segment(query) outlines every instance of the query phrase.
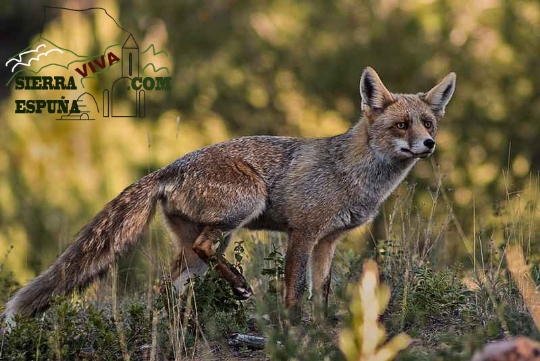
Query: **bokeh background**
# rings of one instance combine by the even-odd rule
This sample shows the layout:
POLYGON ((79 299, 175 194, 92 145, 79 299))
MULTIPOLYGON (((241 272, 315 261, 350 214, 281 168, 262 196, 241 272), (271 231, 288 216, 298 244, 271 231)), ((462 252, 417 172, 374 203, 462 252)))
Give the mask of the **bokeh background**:
MULTIPOLYGON (((113 118, 90 121, 58 121, 46 114, 14 114, 14 100, 20 98, 20 91, 14 91, 14 83, 4 86, 10 75, 7 69, 1 70, 0 105, 0 263, 22 283, 49 265, 84 224, 121 190, 144 175, 199 147, 239 136, 261 134, 318 137, 334 135, 346 130, 360 118, 358 84, 363 67, 374 66, 391 92, 425 92, 450 71, 458 73, 457 88, 438 133, 438 146, 433 161, 420 161, 407 181, 418 184, 414 202, 420 209, 432 198, 426 187, 433 187, 438 175, 443 175, 443 185, 463 233, 471 238, 484 221, 498 215, 500 203, 535 181, 532 176, 540 169, 540 57, 540 3, 536 1, 485 0, 474 1, 456 0, 299 1, 295 0, 252 1, 234 0, 184 1, 9 1, 0 3, 1 59, 3 63, 40 37, 44 4, 74 8, 103 7, 142 43, 152 43, 168 53, 166 61, 172 75, 172 91, 148 96, 145 119, 113 118)), ((43 32, 62 38, 64 42, 88 47, 89 53, 112 41, 123 42, 121 36, 97 21, 82 21, 74 24, 61 17, 48 18, 43 32)), ((450 228, 440 246, 446 262, 469 262, 466 245, 455 230, 450 228)), ((376 223, 366 232, 352 233, 343 247, 356 248, 382 236, 376 223)), ((24 90, 26 97, 59 99, 63 92, 24 90)), ((156 226, 156 243, 164 237, 160 226, 156 226)), ((99 81, 110 81, 108 74, 102 74, 99 81)), ((73 69, 62 74, 73 75, 73 69)))

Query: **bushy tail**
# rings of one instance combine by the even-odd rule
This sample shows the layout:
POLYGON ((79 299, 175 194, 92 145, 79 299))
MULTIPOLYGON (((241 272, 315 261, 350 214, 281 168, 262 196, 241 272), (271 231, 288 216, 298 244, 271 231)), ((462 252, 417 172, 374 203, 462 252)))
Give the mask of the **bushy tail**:
POLYGON ((9 301, 3 315, 10 322, 14 314, 31 315, 46 308, 54 296, 67 293, 75 289, 83 289, 98 277, 105 274, 113 263, 127 251, 133 247, 147 228, 153 217, 157 200, 160 194, 159 187, 160 172, 158 171, 144 177, 124 190, 123 192, 110 202, 77 235, 74 242, 62 253, 51 267, 18 291, 9 301))

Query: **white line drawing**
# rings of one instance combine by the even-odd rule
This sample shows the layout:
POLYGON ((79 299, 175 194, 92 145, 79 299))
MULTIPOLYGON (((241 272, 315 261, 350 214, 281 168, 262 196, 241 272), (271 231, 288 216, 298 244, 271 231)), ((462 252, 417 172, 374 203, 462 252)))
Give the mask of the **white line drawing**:
POLYGON ((12 69, 12 73, 16 67, 16 66, 20 65, 29 66, 32 61, 35 60, 39 60, 39 58, 43 55, 47 56, 50 52, 57 51, 63 54, 63 51, 57 48, 53 49, 52 49, 44 53, 39 54, 38 56, 29 60, 28 63, 24 63, 20 62, 15 65, 12 69))
POLYGON ((46 47, 46 44, 39 44, 36 49, 23 52, 18 55, 19 57, 18 61, 15 57, 14 57, 8 60, 5 65, 6 67, 11 61, 15 61, 14 60, 20 63, 22 60, 22 56, 28 53, 35 52, 36 52, 42 47, 46 47))

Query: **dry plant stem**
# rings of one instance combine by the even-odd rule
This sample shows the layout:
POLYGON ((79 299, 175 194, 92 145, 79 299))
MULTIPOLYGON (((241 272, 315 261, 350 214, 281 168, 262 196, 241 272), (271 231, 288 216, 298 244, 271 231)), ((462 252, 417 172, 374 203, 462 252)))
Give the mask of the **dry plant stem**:
POLYGON ((157 336, 158 316, 158 311, 156 310, 152 310, 152 335, 151 346, 150 361, 155 361, 157 356, 157 336))
MULTIPOLYGON (((178 326, 180 326, 180 330, 182 333, 182 339, 184 338, 183 335, 182 323, 180 321, 178 315, 179 315, 178 304, 173 302, 174 292, 169 282, 165 287, 166 296, 167 308, 169 315, 170 331, 169 331, 174 359, 176 360, 180 359, 181 355, 181 349, 179 335, 178 326)), ((169 274, 170 276, 170 269, 169 274)), ((186 352, 187 355, 187 349, 186 352)))
MULTIPOLYGON (((181 314, 181 306, 179 301, 175 299, 176 295, 174 291, 174 287, 171 282, 166 283, 165 292, 170 327, 170 331, 169 331, 171 342, 174 360, 180 360, 182 356, 182 350, 187 355, 188 351, 185 341, 185 331, 183 326, 183 322, 180 318, 181 314)), ((167 279, 172 280, 172 272, 170 263, 164 262, 167 266, 167 273, 166 275, 167 279)), ((188 302, 189 304, 189 297, 188 302)))
MULTIPOLYGON (((152 307, 152 297, 153 293, 152 291, 153 277, 154 261, 153 243, 154 237, 152 237, 152 232, 150 228, 146 231, 149 235, 148 248, 148 258, 149 262, 152 267, 147 267, 147 275, 148 279, 147 286, 148 284, 147 297, 147 304, 150 310, 152 307)), ((151 174, 150 167, 150 161, 152 154, 151 155, 152 148, 152 144, 151 137, 150 133, 147 133, 148 145, 147 173, 147 174, 151 174)))
POLYGON ((118 270, 116 265, 111 266, 112 288, 112 306, 114 318, 114 322, 117 329, 118 334, 122 353, 123 361, 130 361, 130 356, 128 351, 122 324, 120 314, 118 308, 118 298, 117 294, 118 286, 118 270))
MULTIPOLYGON (((41 356, 40 351, 40 347, 43 330, 43 326, 44 316, 43 314, 40 320, 40 329, 39 336, 36 349, 36 354, 35 359, 38 360, 39 360, 41 356)), ((0 348, 0 359, 2 359, 2 353, 0 348)))
MULTIPOLYGON (((462 242, 465 246, 467 250, 472 262, 473 260, 471 256, 473 253, 467 241, 467 237, 460 223, 457 219, 453 210, 452 204, 444 187, 441 187, 441 195, 445 203, 452 218, 454 224, 462 242)), ((436 176, 440 176, 440 173, 437 167, 433 158, 430 159, 430 160, 434 174, 436 174, 436 176)))
POLYGON ((54 342, 56 347, 55 348, 54 353, 55 351, 55 356, 57 360, 62 360, 61 348, 60 347, 58 340, 59 335, 58 334, 58 325, 55 325, 55 334, 54 332, 55 340, 52 342, 54 342))
MULTIPOLYGON (((474 248, 472 251, 467 241, 467 237, 464 232, 462 227, 453 210, 452 204, 444 187, 441 187, 441 192, 442 198, 446 205, 451 215, 454 224, 462 242, 465 246, 474 265, 474 273, 479 284, 483 284, 491 302, 492 302, 498 318, 501 323, 505 335, 510 335, 509 330, 505 319, 499 310, 498 303, 494 294, 492 287, 486 282, 487 278, 483 269, 476 269, 475 252, 475 242, 473 242, 474 248)), ((438 175, 438 169, 433 159, 430 159, 434 173, 438 175)), ((508 245, 508 238, 506 243, 508 245)), ((505 247, 505 253, 507 248, 505 247)))
POLYGON ((151 265, 147 269, 147 283, 146 302, 149 309, 153 308, 152 307, 153 295, 153 289, 152 291, 153 283, 153 271, 155 263, 153 250, 152 243, 153 241, 152 232, 149 232, 148 252, 148 263, 151 265))
MULTIPOLYGON (((186 355, 188 354, 188 351, 186 341, 186 336, 185 338, 186 331, 184 327, 184 325, 186 321, 184 318, 183 322, 185 322, 183 324, 181 319, 180 321, 181 311, 181 306, 179 302, 176 302, 176 311, 177 318, 175 322, 177 324, 180 326, 181 336, 182 342, 182 346, 186 355)), ((183 260, 182 260, 186 265, 186 269, 189 273, 190 272, 189 267, 185 259, 185 254, 183 254, 183 260)), ((170 293, 174 295, 174 288, 171 284, 170 290, 169 288, 170 293)), ((191 288, 186 291, 191 292, 191 288)), ((192 286, 191 280, 190 282, 190 286, 192 286)), ((190 298, 187 299, 190 300, 190 298)))
POLYGON ((540 294, 536 291, 536 287, 531 278, 527 264, 521 247, 517 245, 510 245, 506 257, 509 270, 528 309, 535 323, 536 328, 540 330, 540 294))
MULTIPOLYGON (((208 349, 211 349, 210 345, 203 332, 199 319, 198 308, 197 309, 196 296, 193 281, 189 278, 189 291, 193 297, 189 296, 188 298, 189 302, 186 308, 190 307, 191 301, 193 299, 193 305, 195 312, 195 319, 196 325, 195 338, 193 350, 191 358, 194 359, 195 357, 196 347, 199 333, 204 343, 208 349)), ((188 312, 186 312, 184 317, 187 317, 188 312)), ((186 261, 186 270, 188 266, 186 261)), ((185 324, 187 321, 185 318, 184 320, 185 324)))
POLYGON ((2 358, 3 354, 3 353, 5 342, 6 335, 7 331, 5 330, 4 330, 2 332, 2 341, 0 345, 0 359, 2 358))
POLYGON ((401 313, 400 320, 400 326, 401 330, 404 330, 406 313, 406 309, 407 305, 409 288, 410 266, 408 266, 405 271, 404 280, 404 286, 403 297, 401 313))

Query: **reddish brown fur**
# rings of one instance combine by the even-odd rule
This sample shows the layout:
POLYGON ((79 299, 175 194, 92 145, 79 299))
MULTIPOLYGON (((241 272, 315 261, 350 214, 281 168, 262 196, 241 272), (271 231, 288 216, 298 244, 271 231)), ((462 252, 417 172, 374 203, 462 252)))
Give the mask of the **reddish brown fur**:
POLYGON ((300 297, 304 289, 306 268, 312 266, 314 294, 326 298, 335 243, 346 232, 373 219, 382 203, 407 174, 419 158, 430 156, 433 151, 436 123, 442 116, 454 89, 455 75, 451 74, 426 94, 409 95, 393 94, 386 89, 373 69, 367 68, 361 78, 362 107, 365 117, 346 133, 329 138, 311 139, 261 136, 245 137, 207 147, 188 154, 129 187, 105 207, 77 236, 74 243, 61 255, 51 268, 22 288, 6 305, 6 314, 9 320, 14 313, 31 314, 46 307, 53 295, 68 292, 75 288, 83 288, 96 277, 106 272, 111 264, 134 244, 146 228, 152 217, 156 202, 160 202, 166 223, 179 253, 173 264, 173 273, 183 282, 191 275, 203 273, 210 264, 227 280, 238 297, 245 298, 252 294, 249 286, 241 274, 232 267, 221 254, 231 233, 239 228, 260 229, 287 232, 289 239, 286 257, 286 304, 291 307, 300 297), (226 241, 216 250, 213 243, 222 237, 226 241), (397 129, 403 123, 407 123, 407 129, 397 129), (427 127, 426 119, 434 126, 427 127), (429 148, 425 141, 433 142, 429 148))

